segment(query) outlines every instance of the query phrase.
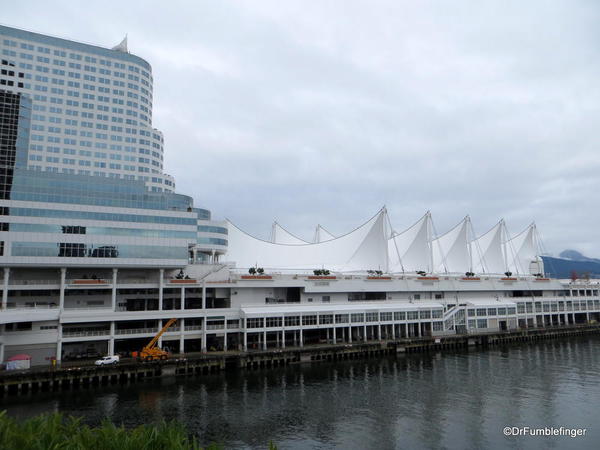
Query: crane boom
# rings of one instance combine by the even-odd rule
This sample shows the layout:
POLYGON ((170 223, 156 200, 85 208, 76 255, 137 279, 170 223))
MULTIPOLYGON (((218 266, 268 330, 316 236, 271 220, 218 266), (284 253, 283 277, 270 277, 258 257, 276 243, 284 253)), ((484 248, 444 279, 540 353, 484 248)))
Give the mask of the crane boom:
POLYGON ((176 318, 171 318, 163 327, 154 337, 144 348, 144 350, 149 350, 153 349, 156 345, 159 339, 167 330, 170 326, 174 324, 177 320, 176 318))

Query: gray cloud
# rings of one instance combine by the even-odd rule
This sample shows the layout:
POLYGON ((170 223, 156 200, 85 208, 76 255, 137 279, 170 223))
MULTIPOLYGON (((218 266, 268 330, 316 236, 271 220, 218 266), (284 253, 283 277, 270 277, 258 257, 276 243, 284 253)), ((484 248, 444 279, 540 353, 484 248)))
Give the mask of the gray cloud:
POLYGON ((6 24, 106 46, 114 45, 128 32, 131 51, 152 63, 155 79, 155 125, 166 134, 166 170, 176 176, 179 191, 193 195, 198 205, 211 209, 215 217, 228 217, 254 235, 266 237, 274 218, 296 234, 309 239, 317 222, 335 233, 344 233, 358 225, 386 203, 396 229, 401 230, 431 209, 438 232, 444 232, 469 213, 477 233, 482 233, 503 217, 514 234, 535 219, 549 251, 557 252, 569 246, 599 256, 597 193, 600 187, 596 132, 600 101, 598 53, 600 7, 594 2, 580 1, 484 2, 314 1, 160 2, 21 2, 4 8, 3 20, 6 24))

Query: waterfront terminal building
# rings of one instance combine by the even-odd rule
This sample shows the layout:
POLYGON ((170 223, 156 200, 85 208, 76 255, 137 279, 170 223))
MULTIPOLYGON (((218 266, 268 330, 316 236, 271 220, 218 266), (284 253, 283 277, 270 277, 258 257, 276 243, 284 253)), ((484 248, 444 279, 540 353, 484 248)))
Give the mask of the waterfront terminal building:
POLYGON ((321 343, 344 343, 564 325, 600 320, 600 299, 597 282, 546 279, 534 225, 511 237, 502 221, 485 234, 475 237, 468 217, 447 233, 436 237, 429 212, 403 232, 396 232, 385 208, 351 232, 336 237, 319 225, 312 240, 302 240, 275 223, 269 241, 256 239, 228 221, 213 221, 209 210, 196 207, 191 197, 175 193, 175 180, 163 171, 164 138, 152 123, 152 68, 145 60, 129 53, 125 42, 110 49, 0 26, 0 262, 3 277, 0 317, 0 362, 16 354, 30 354, 33 365, 140 350, 171 317, 178 320, 162 337, 160 345, 174 353, 280 348, 321 343))

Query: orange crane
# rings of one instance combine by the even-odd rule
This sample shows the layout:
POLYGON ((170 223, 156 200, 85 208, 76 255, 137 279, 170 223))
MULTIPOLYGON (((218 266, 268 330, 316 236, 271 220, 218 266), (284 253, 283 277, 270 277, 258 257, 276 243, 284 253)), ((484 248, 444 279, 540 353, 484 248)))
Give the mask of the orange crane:
POLYGON ((160 337, 165 333, 170 326, 174 324, 178 320, 175 318, 170 319, 149 343, 139 352, 133 352, 132 356, 139 359, 143 361, 166 360, 168 357, 168 352, 161 349, 156 346, 160 337))

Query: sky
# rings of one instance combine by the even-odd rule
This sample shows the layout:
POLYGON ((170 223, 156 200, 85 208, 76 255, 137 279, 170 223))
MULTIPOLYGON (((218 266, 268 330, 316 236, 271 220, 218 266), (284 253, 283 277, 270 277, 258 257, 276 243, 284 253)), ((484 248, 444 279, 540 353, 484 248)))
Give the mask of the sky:
POLYGON ((151 63, 154 77, 154 126, 165 133, 165 170, 176 177, 177 191, 194 197, 196 206, 210 209, 215 219, 227 218, 254 236, 268 238, 274 219, 296 235, 310 240, 318 223, 334 234, 345 234, 366 221, 385 205, 395 230, 402 231, 431 210, 437 234, 443 234, 469 214, 476 234, 482 234, 503 218, 514 235, 535 220, 546 252, 556 255, 568 247, 600 258, 600 211, 598 207, 600 158, 597 151, 600 104, 600 4, 592 0, 471 1, 303 0, 91 2, 21 0, 2 7, 1 24, 112 48, 127 34, 130 51, 151 63))

